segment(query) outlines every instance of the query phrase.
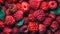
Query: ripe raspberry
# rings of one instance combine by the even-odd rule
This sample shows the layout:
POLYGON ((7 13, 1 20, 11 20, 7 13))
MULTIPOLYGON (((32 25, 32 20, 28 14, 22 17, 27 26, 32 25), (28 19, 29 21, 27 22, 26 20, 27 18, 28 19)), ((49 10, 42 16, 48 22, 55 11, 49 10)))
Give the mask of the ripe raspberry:
POLYGON ((60 23, 60 17, 59 15, 56 19, 56 21, 60 23))
POLYGON ((4 28, 5 27, 3 22, 1 20, 0 22, 0 28, 4 28))
POLYGON ((5 24, 10 25, 11 25, 15 24, 15 19, 11 16, 6 16, 5 20, 5 24))
POLYGON ((29 2, 30 6, 34 9, 37 9, 39 6, 41 2, 41 0, 29 0, 29 2))
POLYGON ((28 28, 31 32, 35 32, 38 31, 38 24, 34 22, 29 22, 28 27, 28 28))
POLYGON ((30 21, 35 21, 35 18, 33 14, 29 14, 28 18, 29 18, 30 21))
POLYGON ((46 18, 44 22, 42 23, 46 26, 49 26, 51 23, 52 19, 50 18, 46 18))
POLYGON ((17 11, 17 8, 15 4, 10 4, 8 9, 9 9, 10 12, 13 13, 17 11))
POLYGON ((44 16, 44 11, 42 10, 37 10, 33 13, 35 17, 39 16, 40 15, 44 16))
POLYGON ((53 14, 49 14, 49 18, 50 16, 53 20, 54 19, 57 17, 53 14))
POLYGON ((49 7, 47 2, 42 2, 41 7, 39 7, 43 10, 48 10, 49 7))
POLYGON ((56 9, 57 7, 57 2, 55 1, 50 1, 49 3, 49 7, 52 9, 56 9))
POLYGON ((22 7, 22 11, 25 13, 28 12, 29 8, 29 4, 26 2, 22 2, 21 7, 22 7))
POLYGON ((14 16, 17 21, 22 19, 23 17, 23 12, 19 10, 19 12, 18 10, 15 14, 14 12, 14 16))
POLYGON ((56 21, 53 21, 50 27, 51 27, 52 32, 55 32, 58 28, 59 25, 58 24, 56 21))
POLYGON ((3 31, 3 33, 11 33, 12 31, 12 29, 8 27, 5 27, 3 31))
POLYGON ((44 33, 46 29, 46 26, 42 24, 39 24, 39 31, 40 33, 44 33))
POLYGON ((17 3, 16 6, 18 10, 21 10, 21 4, 17 3))
POLYGON ((16 0, 7 0, 8 3, 12 3, 16 2, 16 0))

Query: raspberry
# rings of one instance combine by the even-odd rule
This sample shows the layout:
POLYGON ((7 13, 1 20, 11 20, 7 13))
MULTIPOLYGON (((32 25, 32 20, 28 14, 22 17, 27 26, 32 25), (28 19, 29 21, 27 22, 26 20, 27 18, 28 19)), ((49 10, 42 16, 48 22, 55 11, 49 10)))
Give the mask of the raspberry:
POLYGON ((56 19, 56 21, 60 23, 60 17, 59 15, 56 19))
POLYGON ((22 19, 23 17, 23 12, 19 10, 15 13, 14 12, 14 16, 17 21, 22 19))
POLYGON ((22 5, 22 10, 24 13, 28 12, 29 8, 29 4, 26 2, 22 2, 21 7, 22 5))
POLYGON ((8 27, 5 27, 3 31, 3 33, 11 33, 12 31, 12 29, 8 27))
POLYGON ((11 16, 6 16, 5 20, 5 24, 10 25, 11 25, 15 24, 15 19, 11 16))
POLYGON ((43 10, 48 10, 49 7, 47 2, 42 2, 41 6, 39 7, 43 10))
POLYGON ((29 14, 28 18, 29 18, 30 21, 34 21, 35 19, 34 15, 33 14, 29 14))
POLYGON ((42 10, 37 10, 32 14, 36 17, 40 15, 44 16, 44 11, 42 10))
POLYGON ((10 12, 13 13, 17 11, 17 8, 15 4, 10 4, 8 9, 9 9, 10 12))
POLYGON ((21 10, 21 4, 17 3, 16 6, 18 10, 21 10))
POLYGON ((39 7, 41 0, 29 0, 29 2, 30 6, 34 9, 37 9, 39 7))
POLYGON ((29 22, 28 27, 28 28, 31 32, 35 32, 38 31, 38 24, 34 22, 29 22))
POLYGON ((51 25, 50 25, 52 32, 55 32, 58 28, 59 25, 58 24, 56 21, 53 21, 51 25))
POLYGON ((4 28, 5 27, 3 22, 1 20, 0 22, 0 28, 4 28))
POLYGON ((42 33, 46 30, 46 26, 42 24, 39 24, 39 32, 42 33))
POLYGON ((50 17, 53 19, 57 18, 55 17, 57 16, 53 14, 49 14, 49 18, 50 17))
POLYGON ((56 9, 57 8, 57 4, 56 1, 50 1, 49 3, 49 7, 52 9, 56 9))
POLYGON ((51 23, 52 19, 50 18, 46 18, 44 22, 42 23, 46 26, 49 26, 51 23))

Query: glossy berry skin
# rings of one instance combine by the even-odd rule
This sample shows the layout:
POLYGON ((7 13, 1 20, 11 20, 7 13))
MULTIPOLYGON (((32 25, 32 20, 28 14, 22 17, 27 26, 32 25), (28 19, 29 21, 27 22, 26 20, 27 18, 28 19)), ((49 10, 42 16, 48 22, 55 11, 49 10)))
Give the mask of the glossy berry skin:
POLYGON ((26 2, 22 2, 21 7, 21 8, 23 12, 24 13, 28 12, 29 8, 29 4, 26 2))
POLYGON ((0 28, 4 28, 5 26, 3 22, 1 20, 0 22, 0 28))
POLYGON ((40 33, 44 33, 46 29, 46 26, 42 24, 39 24, 39 31, 40 33))
POLYGON ((19 10, 15 13, 14 13, 13 17, 14 15, 14 17, 17 21, 22 19, 23 17, 23 12, 19 10))
POLYGON ((50 1, 49 4, 49 8, 54 9, 58 8, 57 7, 57 2, 55 1, 50 1))
POLYGON ((6 26, 7 25, 11 25, 15 24, 15 19, 11 16, 6 16, 5 21, 6 26))
POLYGON ((39 6, 41 2, 41 0, 29 0, 29 2, 30 6, 34 9, 37 9, 39 6))
POLYGON ((60 23, 60 17, 59 15, 56 19, 57 22, 60 23))
POLYGON ((42 2, 40 8, 43 10, 48 10, 49 6, 48 7, 48 2, 42 2))
POLYGON ((46 18, 44 22, 42 23, 46 26, 49 26, 51 23, 52 19, 50 18, 46 18))
POLYGON ((8 32, 10 34, 12 31, 12 29, 8 27, 5 27, 3 31, 3 33, 7 34, 8 32))
POLYGON ((29 22, 28 27, 28 28, 31 32, 35 32, 38 31, 38 24, 34 22, 29 22))
POLYGON ((50 25, 52 32, 55 32, 58 28, 59 25, 58 24, 56 21, 53 21, 51 25, 50 25))

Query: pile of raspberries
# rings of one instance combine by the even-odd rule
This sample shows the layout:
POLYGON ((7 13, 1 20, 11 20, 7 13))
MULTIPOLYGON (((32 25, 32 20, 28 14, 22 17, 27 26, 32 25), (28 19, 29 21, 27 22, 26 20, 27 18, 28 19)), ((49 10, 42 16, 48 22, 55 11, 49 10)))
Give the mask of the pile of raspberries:
MULTIPOLYGON (((58 8, 56 7, 60 7, 60 0, 0 0, 0 8, 4 11, 5 15, 4 20, 0 20, 0 34, 60 34, 60 15, 57 15, 50 13, 50 10, 54 10, 58 8), (17 25, 19 21, 23 20, 24 20, 22 25, 18 26, 20 25, 17 25)), ((22 22, 19 23, 21 24, 22 22)))

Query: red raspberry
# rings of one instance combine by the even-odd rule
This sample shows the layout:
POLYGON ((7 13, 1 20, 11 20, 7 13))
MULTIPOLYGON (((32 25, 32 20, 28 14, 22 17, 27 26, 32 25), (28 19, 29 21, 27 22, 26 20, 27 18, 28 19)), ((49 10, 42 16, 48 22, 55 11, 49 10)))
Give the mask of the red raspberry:
POLYGON ((10 25, 11 25, 15 24, 15 19, 11 16, 6 16, 5 20, 5 24, 10 25))
POLYGON ((53 20, 54 19, 57 17, 53 14, 49 14, 49 18, 50 16, 53 20))
POLYGON ((56 21, 53 21, 50 27, 51 27, 52 32, 55 32, 58 28, 59 25, 58 24, 56 21))
POLYGON ((23 8, 21 8, 24 13, 28 12, 29 8, 29 4, 26 2, 22 2, 21 7, 23 8))
POLYGON ((29 2, 30 6, 34 9, 37 9, 39 6, 41 2, 42 1, 44 0, 29 0, 29 2))
POLYGON ((3 22, 1 20, 0 22, 0 28, 4 28, 5 27, 3 22))
POLYGON ((17 10, 17 8, 15 4, 10 4, 8 9, 10 9, 8 10, 12 13, 15 13, 17 10))
POLYGON ((29 30, 33 32, 39 31, 38 30, 38 24, 34 22, 29 22, 28 27, 29 30))
POLYGON ((8 3, 12 3, 17 1, 16 0, 7 0, 8 3))
POLYGON ((54 34, 60 34, 60 30, 56 30, 58 31, 54 32, 54 34))
POLYGON ((59 4, 60 2, 60 0, 56 0, 58 1, 59 4))
POLYGON ((17 21, 22 19, 23 17, 23 12, 19 10, 19 12, 18 10, 15 14, 14 12, 14 16, 17 21))
POLYGON ((57 2, 55 1, 50 1, 49 3, 49 7, 52 9, 56 9, 57 7, 57 2))
POLYGON ((51 34, 53 33, 49 30, 47 30, 47 34, 51 34))
POLYGON ((42 24, 39 24, 39 32, 41 33, 45 32, 46 28, 46 26, 42 24))
POLYGON ((59 15, 56 19, 56 21, 60 23, 60 17, 59 15))
POLYGON ((21 4, 19 3, 17 3, 16 6, 18 10, 21 10, 21 4))
POLYGON ((41 7, 39 7, 43 10, 48 10, 49 7, 47 2, 42 2, 41 7))
POLYGON ((35 18, 33 14, 29 14, 28 18, 29 18, 30 21, 35 21, 35 18))
POLYGON ((44 22, 42 23, 46 26, 49 26, 51 23, 52 19, 50 18, 46 18, 44 22))
POLYGON ((3 33, 8 34, 6 33, 10 34, 12 31, 12 29, 8 27, 5 27, 3 31, 3 33))
POLYGON ((38 15, 44 16, 44 11, 42 10, 37 10, 33 13, 35 17, 40 16, 38 15))

